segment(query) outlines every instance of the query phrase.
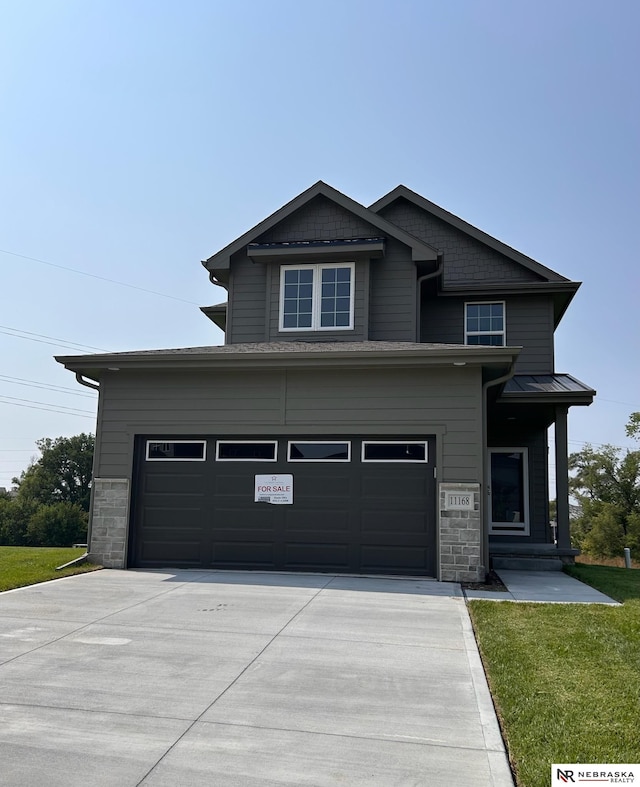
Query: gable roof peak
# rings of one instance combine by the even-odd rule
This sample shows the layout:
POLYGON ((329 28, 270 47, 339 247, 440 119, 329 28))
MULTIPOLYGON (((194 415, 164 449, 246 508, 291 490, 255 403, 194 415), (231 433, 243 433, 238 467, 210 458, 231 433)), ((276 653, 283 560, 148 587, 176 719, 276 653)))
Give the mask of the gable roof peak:
POLYGON ((407 232, 326 183, 320 180, 298 195, 268 217, 221 250, 202 262, 205 268, 211 272, 229 270, 231 256, 318 196, 322 195, 387 235, 395 238, 411 248, 413 261, 426 260, 436 260, 438 253, 436 249, 407 232))
POLYGON ((404 199, 421 209, 496 251, 549 282, 569 282, 570 280, 565 277, 490 235, 452 213, 437 205, 416 192, 403 185, 399 185, 368 207, 371 212, 378 213, 400 199, 404 199))

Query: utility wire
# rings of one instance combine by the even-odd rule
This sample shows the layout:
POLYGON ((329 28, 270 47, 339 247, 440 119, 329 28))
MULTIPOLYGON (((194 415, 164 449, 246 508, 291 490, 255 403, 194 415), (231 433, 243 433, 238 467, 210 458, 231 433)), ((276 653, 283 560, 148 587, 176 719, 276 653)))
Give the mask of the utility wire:
POLYGON ((151 294, 161 297, 178 301, 192 305, 198 305, 196 302, 145 288, 94 274, 70 267, 57 264, 37 258, 2 249, 0 249, 1 253, 32 261, 45 265, 110 283, 151 294))
POLYGON ((83 410, 79 408, 69 407, 62 405, 43 402, 8 396, 4 395, 0 395, 0 403, 9 404, 24 402, 31 404, 48 406, 49 407, 56 407, 58 412, 69 411, 74 411, 80 413, 92 414, 92 411, 83 410), (10 400, 7 403, 6 399, 10 400))
POLYGON ((0 333, 19 338, 60 347, 67 349, 75 350, 86 349, 97 350, 101 352, 111 352, 105 349, 65 340, 50 336, 14 328, 7 326, 0 325, 0 333), (49 339, 54 341, 43 341, 49 339), (24 336, 18 334, 28 334, 24 336), (40 339, 31 337, 41 337, 40 339))
POLYGON ((37 389, 50 390, 57 393, 61 393, 65 395, 72 395, 82 397, 95 398, 96 393, 84 393, 68 387, 60 386, 28 380, 21 378, 16 378, 4 375, 0 375, 0 381, 27 387, 32 387, 37 389))
POLYGON ((0 401, 0 404, 6 404, 45 411, 46 412, 54 412, 66 415, 95 419, 95 415, 84 415, 83 412, 87 412, 89 411, 73 412, 69 412, 49 407, 48 408, 44 407, 16 402, 8 402, 0 401))

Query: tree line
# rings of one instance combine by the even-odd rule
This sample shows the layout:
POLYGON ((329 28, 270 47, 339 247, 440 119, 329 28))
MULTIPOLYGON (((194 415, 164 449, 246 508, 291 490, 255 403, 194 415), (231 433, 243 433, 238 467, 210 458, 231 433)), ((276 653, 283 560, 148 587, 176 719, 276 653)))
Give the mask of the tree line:
POLYGON ((74 543, 86 543, 89 506, 90 502, 94 445, 94 435, 83 433, 72 437, 44 438, 36 442, 40 455, 20 476, 12 479, 14 487, 11 492, 0 495, 0 546, 69 546, 74 543))
MULTIPOLYGON (((585 553, 597 557, 614 557, 621 556, 625 547, 630 548, 633 555, 640 558, 640 450, 624 450, 607 444, 597 450, 587 444, 580 452, 572 453, 569 458, 570 477, 569 482, 572 495, 579 503, 579 513, 571 523, 572 543, 585 553)), ((626 426, 626 436, 636 440, 640 439, 640 411, 631 414, 626 426)))

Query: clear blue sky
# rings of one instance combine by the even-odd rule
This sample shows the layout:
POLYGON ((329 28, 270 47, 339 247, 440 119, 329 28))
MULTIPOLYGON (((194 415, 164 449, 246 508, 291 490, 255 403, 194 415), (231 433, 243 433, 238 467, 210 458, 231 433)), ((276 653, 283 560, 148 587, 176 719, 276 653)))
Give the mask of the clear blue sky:
POLYGON ((197 308, 223 300, 226 294, 211 285, 200 262, 320 178, 366 205, 401 183, 564 275, 584 283, 556 333, 556 370, 570 372, 599 390, 594 406, 570 410, 570 447, 577 451, 584 441, 630 445, 623 428, 630 412, 640 409, 640 294, 638 217, 640 206, 640 4, 635 0, 435 1, 325 0, 321 2, 162 0, 23 0, 0 8, 0 379, 0 486, 7 486, 35 453, 35 439, 94 430, 95 400, 51 356, 76 353, 58 339, 111 351, 218 344, 223 336, 197 308), (131 285, 127 287, 24 258, 29 257, 131 285))

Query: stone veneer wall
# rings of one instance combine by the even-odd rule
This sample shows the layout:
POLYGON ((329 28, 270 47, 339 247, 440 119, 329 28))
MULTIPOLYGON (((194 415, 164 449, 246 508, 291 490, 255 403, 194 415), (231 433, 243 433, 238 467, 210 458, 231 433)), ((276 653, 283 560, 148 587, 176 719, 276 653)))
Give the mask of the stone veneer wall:
POLYGON ((91 534, 89 548, 89 559, 108 568, 126 568, 126 550, 127 526, 129 507, 129 479, 109 479, 95 478, 93 482, 93 500, 91 534))
POLYGON ((470 582, 484 581, 485 577, 485 568, 481 562, 481 548, 482 528, 480 508, 480 485, 476 483, 440 483, 439 488, 439 531, 440 577, 441 581, 470 582), (464 495, 468 494, 473 497, 473 510, 445 510, 445 501, 447 492, 453 492, 464 495))

